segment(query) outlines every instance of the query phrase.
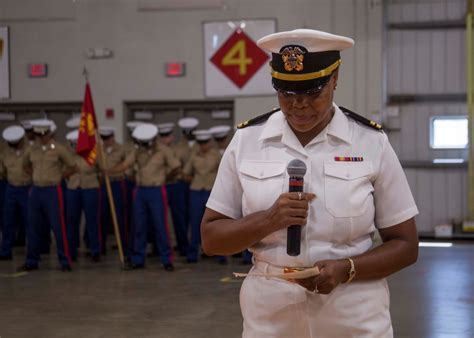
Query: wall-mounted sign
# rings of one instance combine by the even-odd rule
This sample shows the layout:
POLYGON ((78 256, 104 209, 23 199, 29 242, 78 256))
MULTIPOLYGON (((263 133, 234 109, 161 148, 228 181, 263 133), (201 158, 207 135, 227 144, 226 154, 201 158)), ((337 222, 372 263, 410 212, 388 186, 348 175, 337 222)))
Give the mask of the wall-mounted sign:
POLYGON ((187 65, 183 62, 172 62, 170 63, 166 63, 165 68, 167 78, 168 77, 181 77, 186 75, 185 69, 185 65, 187 65))
POLYGON ((10 98, 10 85, 9 64, 9 27, 0 27, 0 99, 10 98))
POLYGON ((260 38, 276 31, 276 20, 272 19, 264 20, 248 20, 213 22, 204 23, 205 74, 205 95, 210 97, 270 95, 275 93, 271 85, 270 69, 268 65, 270 56, 256 45, 256 41, 260 38))
POLYGON ((28 65, 28 75, 29 77, 34 78, 47 77, 47 72, 48 68, 46 63, 32 63, 28 65))

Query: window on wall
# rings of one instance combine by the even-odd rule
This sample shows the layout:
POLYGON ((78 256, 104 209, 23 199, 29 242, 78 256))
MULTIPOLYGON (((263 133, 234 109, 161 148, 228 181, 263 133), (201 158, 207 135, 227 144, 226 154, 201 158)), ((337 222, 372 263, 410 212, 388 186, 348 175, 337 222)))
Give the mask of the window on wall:
POLYGON ((438 116, 431 118, 430 129, 430 146, 434 149, 463 149, 468 147, 468 120, 466 116, 438 116))

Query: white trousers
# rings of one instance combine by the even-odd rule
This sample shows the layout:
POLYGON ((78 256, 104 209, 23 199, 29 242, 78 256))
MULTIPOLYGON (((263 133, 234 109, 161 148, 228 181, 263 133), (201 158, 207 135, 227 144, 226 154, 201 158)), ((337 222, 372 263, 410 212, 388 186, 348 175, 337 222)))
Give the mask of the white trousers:
MULTIPOLYGON (((392 338, 393 334, 389 309, 389 295, 388 286, 385 279, 366 282, 353 282, 349 284, 341 284, 328 295, 314 294, 296 284, 275 278, 255 277, 249 276, 244 280, 240 293, 240 302, 242 314, 244 319, 243 328, 243 338, 298 338, 357 337, 392 338)), ((276 267, 258 260, 250 271, 262 273, 282 272, 281 267, 276 267)))

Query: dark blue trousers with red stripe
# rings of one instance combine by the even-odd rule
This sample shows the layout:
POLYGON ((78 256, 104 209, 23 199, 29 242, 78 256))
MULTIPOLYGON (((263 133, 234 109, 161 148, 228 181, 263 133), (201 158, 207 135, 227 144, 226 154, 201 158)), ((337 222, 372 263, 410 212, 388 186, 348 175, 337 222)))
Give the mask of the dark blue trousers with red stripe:
POLYGON ((189 184, 179 180, 178 182, 166 185, 167 194, 168 198, 168 202, 171 212, 178 250, 182 256, 186 256, 189 245, 188 237, 189 221, 188 209, 189 197, 189 184))
POLYGON ((131 263, 140 266, 144 265, 146 254, 148 226, 153 227, 153 231, 161 260, 164 265, 172 263, 173 258, 170 244, 169 231, 165 219, 165 210, 162 190, 162 186, 152 187, 137 186, 133 208, 134 217, 133 222, 133 238, 131 258, 131 263))
POLYGON ((4 209, 2 217, 4 226, 3 229, 3 234, 2 243, 0 251, 0 256, 12 256, 12 248, 14 243, 18 225, 24 225, 27 229, 28 217, 28 199, 30 186, 16 187, 7 183, 4 198, 4 209))
MULTIPOLYGON (((6 180, 2 179, 0 179, 0 215, 3 215, 5 189, 6 189, 6 180)), ((3 232, 3 217, 0 217, 0 233, 3 232)))
MULTIPOLYGON (((116 213, 117 221, 120 233, 123 251, 125 256, 129 256, 128 249, 129 235, 130 229, 128 219, 127 190, 126 184, 124 180, 116 180, 110 182, 116 213)), ((102 239, 101 248, 104 249, 106 244, 107 237, 109 230, 113 229, 113 224, 110 205, 105 184, 102 185, 102 206, 103 204, 102 213, 102 239)))
POLYGON ((71 259, 64 215, 64 201, 63 192, 61 186, 40 187, 33 185, 30 192, 28 211, 27 246, 27 252, 26 265, 30 267, 37 267, 40 260, 40 255, 41 241, 45 238, 41 236, 47 230, 52 229, 55 236, 56 242, 57 253, 60 264, 63 267, 71 265, 71 259))
POLYGON ((101 222, 100 218, 101 198, 100 188, 83 189, 79 188, 77 189, 67 189, 66 193, 67 207, 67 211, 68 239, 69 239, 71 255, 72 259, 77 259, 77 252, 80 245, 80 222, 82 210, 84 211, 86 223, 85 229, 87 234, 89 250, 92 256, 99 256, 101 251, 101 231, 100 226, 101 222))
MULTIPOLYGON (((187 260, 191 262, 196 262, 198 259, 201 243, 201 222, 206 208, 206 204, 210 194, 210 190, 196 190, 190 189, 190 201, 189 203, 190 217, 191 237, 190 244, 187 256, 187 260)), ((227 260, 226 256, 216 256, 218 261, 226 264, 227 260)))
POLYGON ((200 226, 205 209, 206 204, 208 199, 210 195, 210 191, 206 190, 196 190, 190 189, 190 200, 189 204, 190 208, 190 217, 191 237, 189 250, 188 252, 187 259, 191 261, 197 261, 199 253, 201 242, 201 237, 200 226))

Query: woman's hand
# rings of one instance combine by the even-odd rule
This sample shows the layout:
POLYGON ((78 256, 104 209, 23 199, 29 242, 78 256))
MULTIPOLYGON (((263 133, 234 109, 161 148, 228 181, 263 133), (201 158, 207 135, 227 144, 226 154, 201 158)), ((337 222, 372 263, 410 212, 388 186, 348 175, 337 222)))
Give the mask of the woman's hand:
POLYGON ((292 281, 304 287, 309 291, 324 294, 329 294, 341 283, 345 282, 349 277, 348 273, 350 269, 350 262, 346 259, 342 259, 338 260, 328 260, 320 261, 315 264, 321 272, 316 276, 310 278, 297 280, 292 281))
POLYGON ((317 196, 312 193, 304 193, 290 192, 281 194, 268 211, 268 221, 271 226, 274 227, 274 231, 284 229, 292 225, 299 225, 303 226, 306 225, 309 207, 309 202, 317 196))

